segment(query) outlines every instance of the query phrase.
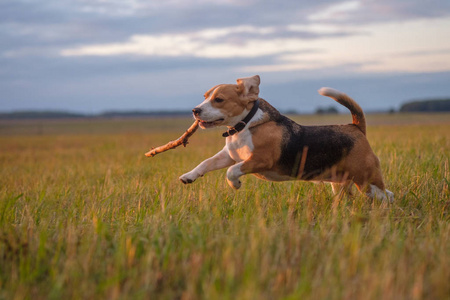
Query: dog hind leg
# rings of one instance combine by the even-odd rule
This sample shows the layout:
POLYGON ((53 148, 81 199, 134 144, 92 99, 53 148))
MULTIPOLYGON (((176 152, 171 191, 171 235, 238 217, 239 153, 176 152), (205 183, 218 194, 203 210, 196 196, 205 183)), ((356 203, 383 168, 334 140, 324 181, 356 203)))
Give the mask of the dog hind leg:
POLYGON ((384 183, 382 179, 381 172, 377 172, 370 180, 366 180, 358 182, 355 179, 355 184, 360 192, 361 192, 367 196, 371 199, 376 198, 383 201, 387 201, 392 204, 394 200, 394 194, 390 191, 386 189, 384 183))
POLYGON ((334 196, 342 193, 345 194, 352 196, 353 195, 352 190, 353 182, 349 181, 350 182, 341 183, 331 182, 331 185, 334 196))

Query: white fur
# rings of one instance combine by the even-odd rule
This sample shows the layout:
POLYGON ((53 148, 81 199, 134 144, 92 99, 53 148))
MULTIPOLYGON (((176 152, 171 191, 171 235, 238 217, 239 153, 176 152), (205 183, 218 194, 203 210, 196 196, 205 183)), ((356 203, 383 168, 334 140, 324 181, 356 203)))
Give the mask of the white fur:
MULTIPOLYGON (((263 115, 263 113, 259 108, 255 115, 252 119, 240 133, 227 137, 226 142, 226 147, 231 158, 238 162, 243 161, 249 158, 252 154, 254 147, 251 134, 248 128, 255 122, 261 119, 263 115)), ((242 116, 239 120, 241 120, 246 116, 242 116)))
POLYGON ((241 187, 241 182, 239 179, 240 177, 244 175, 245 174, 241 171, 241 167, 243 163, 244 162, 240 162, 236 164, 227 169, 227 181, 231 188, 238 189, 241 187))
POLYGON ((204 175, 205 173, 216 170, 231 166, 236 162, 230 158, 225 145, 224 149, 212 157, 204 161, 191 171, 179 177, 180 180, 185 183, 192 183, 198 178, 204 175))
POLYGON ((246 130, 239 133, 241 134, 231 136, 227 138, 226 147, 230 157, 237 162, 243 161, 249 158, 252 154, 254 147, 250 132, 246 130))
POLYGON ((393 203, 394 199, 394 194, 390 191, 386 189, 385 191, 382 190, 374 185, 371 184, 370 186, 370 190, 365 194, 370 198, 375 198, 379 199, 383 201, 389 201, 389 203, 393 203))
POLYGON ((327 87, 323 87, 319 89, 318 92, 321 95, 326 96, 334 98, 338 97, 343 94, 343 93, 335 89, 327 87))
MULTIPOLYGON (((252 154, 254 147, 251 134, 248 129, 251 125, 253 123, 259 120, 263 117, 263 113, 259 108, 255 115, 242 131, 234 135, 227 137, 225 147, 218 153, 214 156, 204 161, 191 171, 179 177, 179 179, 185 183, 191 183, 208 172, 231 166, 227 172, 227 180, 230 186, 236 189, 240 188, 241 184, 239 180, 240 176, 244 175, 240 169, 242 162, 249 158, 252 154)), ((248 113, 246 110, 244 116, 240 116, 238 120, 242 120, 248 113)))
POLYGON ((200 108, 202 110, 199 116, 200 119, 207 122, 211 122, 215 121, 219 119, 226 119, 227 116, 220 110, 215 108, 212 106, 210 97, 206 98, 201 104, 196 107, 200 108))
POLYGON ((245 117, 249 112, 249 110, 245 109, 242 112, 242 113, 236 116, 229 116, 221 110, 214 107, 211 103, 213 99, 211 98, 215 91, 215 89, 208 98, 207 98, 199 105, 196 107, 201 109, 201 112, 198 118, 204 121, 208 122, 212 122, 221 119, 225 120, 219 125, 229 126, 233 126, 245 118, 245 117))

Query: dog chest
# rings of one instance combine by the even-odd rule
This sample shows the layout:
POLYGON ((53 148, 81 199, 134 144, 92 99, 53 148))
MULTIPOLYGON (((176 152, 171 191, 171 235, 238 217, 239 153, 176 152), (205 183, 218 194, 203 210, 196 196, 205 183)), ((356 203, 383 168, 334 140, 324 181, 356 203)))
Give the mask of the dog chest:
POLYGON ((230 157, 237 162, 240 162, 248 159, 252 154, 254 147, 251 134, 248 130, 244 130, 238 134, 231 136, 227 137, 226 144, 230 157))

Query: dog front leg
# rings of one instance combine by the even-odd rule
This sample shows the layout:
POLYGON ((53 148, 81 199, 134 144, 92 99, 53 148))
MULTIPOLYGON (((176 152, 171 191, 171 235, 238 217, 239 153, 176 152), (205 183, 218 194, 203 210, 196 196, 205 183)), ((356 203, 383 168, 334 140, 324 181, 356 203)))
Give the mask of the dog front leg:
POLYGON ((229 155, 225 148, 212 157, 204 161, 191 171, 179 177, 180 180, 185 184, 191 183, 208 172, 228 167, 234 164, 235 162, 229 155))
POLYGON ((243 164, 243 162, 240 162, 228 168, 227 173, 227 181, 230 187, 234 188, 235 189, 239 189, 241 186, 241 182, 238 178, 245 174, 241 171, 241 167, 243 164))
POLYGON ((272 165, 270 161, 266 161, 253 159, 249 159, 242 162, 237 163, 229 168, 228 167, 227 174, 227 181, 230 186, 235 189, 239 189, 241 186, 241 182, 239 179, 242 175, 256 173, 265 171, 270 169, 272 165))

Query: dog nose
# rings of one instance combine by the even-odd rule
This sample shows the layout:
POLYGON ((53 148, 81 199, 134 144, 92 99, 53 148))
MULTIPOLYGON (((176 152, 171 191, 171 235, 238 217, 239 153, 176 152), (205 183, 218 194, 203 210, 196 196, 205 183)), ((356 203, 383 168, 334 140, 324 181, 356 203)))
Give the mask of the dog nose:
POLYGON ((199 115, 201 113, 202 109, 200 108, 196 108, 198 107, 195 108, 192 110, 194 115, 199 115))

